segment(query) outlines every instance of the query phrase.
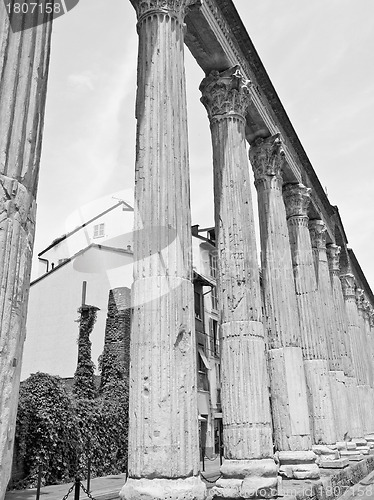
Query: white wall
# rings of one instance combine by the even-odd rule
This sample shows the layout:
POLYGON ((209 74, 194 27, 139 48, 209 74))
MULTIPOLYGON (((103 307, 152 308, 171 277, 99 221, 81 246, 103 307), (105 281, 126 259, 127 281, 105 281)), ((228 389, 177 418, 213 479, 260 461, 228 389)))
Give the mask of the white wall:
MULTIPOLYGON (((129 211, 124 205, 120 205, 104 215, 98 218, 89 224, 55 245, 49 250, 44 253, 41 257, 49 261, 49 271, 53 262, 56 267, 60 259, 69 258, 92 243, 126 249, 128 245, 132 246, 133 215, 133 211, 129 211), (94 226, 103 222, 105 226, 105 232, 103 237, 93 238, 94 232, 94 226)), ((45 267, 41 262, 37 276, 39 277, 47 271, 45 267)), ((82 219, 81 223, 86 222, 82 219)))
POLYGON ((91 338, 92 344, 92 359, 97 366, 97 357, 102 353, 104 340, 107 306, 109 290, 121 286, 126 286, 130 288, 133 280, 132 273, 132 255, 103 250, 93 247, 77 258, 48 274, 32 285, 30 289, 27 324, 27 332, 24 350, 21 379, 23 380, 36 371, 41 371, 64 377, 70 377, 74 375, 77 361, 78 315, 77 311, 81 304, 82 290, 82 282, 87 281, 86 303, 100 308, 91 338), (94 266, 98 272, 91 272, 94 266))

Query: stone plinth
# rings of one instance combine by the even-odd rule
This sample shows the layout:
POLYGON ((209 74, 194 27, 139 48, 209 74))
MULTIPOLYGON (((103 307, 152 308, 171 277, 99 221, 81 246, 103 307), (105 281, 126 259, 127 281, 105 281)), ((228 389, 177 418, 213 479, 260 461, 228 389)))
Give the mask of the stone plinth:
POLYGON ((0 316, 1 320, 0 351, 0 498, 3 498, 10 475, 23 347, 26 332, 25 328, 35 224, 36 198, 39 171, 50 48, 51 26, 50 15, 38 11, 36 15, 43 24, 38 27, 15 33, 11 31, 4 3, 0 2, 0 9, 0 176, 0 316))
POLYGON ((312 443, 304 366, 300 340, 300 330, 292 262, 285 208, 282 196, 282 167, 285 161, 279 135, 264 139, 258 138, 250 149, 250 159, 254 172, 258 198, 260 225, 262 273, 266 319, 268 353, 273 417, 275 448, 280 451, 302 451, 310 449, 312 443))
POLYGON ((253 496, 257 490, 266 490, 269 497, 277 494, 277 467, 273 459, 273 450, 270 407, 268 394, 266 358, 255 234, 245 135, 245 117, 250 101, 250 86, 243 79, 238 66, 221 73, 214 72, 201 83, 202 101, 208 112, 212 136, 214 175, 214 189, 216 236, 216 244, 218 255, 217 293, 221 311, 220 317, 221 339, 221 389, 224 453, 225 461, 221 469, 222 478, 214 489, 214 494, 221 498, 232 498, 233 492, 247 498, 251 491, 253 496))
POLYGON ((307 213, 310 200, 310 190, 301 184, 289 184, 283 187, 283 192, 286 208, 295 284, 297 304, 299 312, 301 346, 303 354, 311 415, 313 422, 313 440, 315 444, 332 444, 336 442, 334 417, 330 384, 326 334, 319 317, 319 307, 317 293, 317 286, 312 247, 308 224, 309 219, 307 213))
POLYGON ((168 0, 160 2, 133 0, 133 4, 137 12, 139 41, 137 102, 136 106, 137 130, 134 222, 134 282, 131 295, 133 310, 130 357, 129 456, 129 478, 121 492, 121 498, 131 500, 148 498, 201 500, 207 491, 205 485, 199 477, 198 421, 195 341, 191 249, 188 146, 184 66, 184 14, 189 2, 168 0))

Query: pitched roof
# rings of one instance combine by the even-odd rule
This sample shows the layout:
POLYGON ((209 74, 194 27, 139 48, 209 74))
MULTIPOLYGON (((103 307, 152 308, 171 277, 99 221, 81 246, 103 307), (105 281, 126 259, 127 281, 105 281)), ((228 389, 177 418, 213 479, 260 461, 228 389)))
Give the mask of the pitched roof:
POLYGON ((133 211, 133 207, 132 207, 127 203, 123 200, 120 200, 119 202, 100 213, 95 216, 73 230, 65 234, 60 237, 55 239, 50 245, 38 254, 38 257, 40 257, 49 250, 62 241, 66 239, 88 225, 104 215, 115 209, 121 205, 125 205, 129 211, 133 211))

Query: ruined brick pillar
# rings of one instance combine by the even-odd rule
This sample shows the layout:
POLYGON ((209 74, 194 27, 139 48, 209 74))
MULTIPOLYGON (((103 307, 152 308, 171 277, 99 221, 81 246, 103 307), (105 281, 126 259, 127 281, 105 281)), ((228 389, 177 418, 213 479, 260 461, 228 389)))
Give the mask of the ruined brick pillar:
POLYGON ((337 312, 335 309, 334 298, 331 280, 326 247, 326 238, 327 232, 325 224, 322 220, 317 219, 310 221, 309 226, 313 250, 318 290, 317 296, 319 304, 321 328, 324 330, 327 343, 328 362, 331 392, 333 406, 336 435, 337 441, 343 441, 345 436, 349 431, 349 419, 346 411, 342 412, 341 408, 349 408, 344 374, 342 337, 341 326, 337 318, 337 312))
POLYGON ((289 477, 318 477, 319 471, 314 461, 316 457, 312 451, 304 452, 311 449, 312 444, 305 374, 301 347, 300 330, 292 262, 285 207, 282 195, 282 167, 285 161, 279 134, 265 139, 257 139, 250 149, 250 159, 254 172, 258 198, 260 226, 262 273, 267 330, 268 351, 275 447, 279 452, 282 472, 289 477))
MULTIPOLYGON (((0 316, 1 320, 0 349, 0 500, 4 496, 11 470, 15 425, 25 328, 35 224, 36 196, 42 137, 50 47, 51 22, 23 31, 13 33, 10 27, 4 3, 0 1, 0 201, 0 316)), ((35 13, 42 20, 48 21, 49 15, 43 13, 35 13)))
POLYGON ((218 263, 217 289, 220 306, 221 349, 221 387, 224 451, 225 460, 221 468, 223 476, 212 491, 220 498, 249 498, 250 492, 254 495, 256 490, 267 491, 270 496, 277 496, 277 467, 273 458, 273 448, 263 321, 261 307, 261 295, 247 154, 245 134, 245 118, 250 100, 249 87, 237 66, 221 73, 213 72, 201 83, 202 101, 208 112, 212 136, 214 176, 216 243, 219 258, 218 263))
MULTIPOLYGON (((308 224, 309 219, 307 213, 310 200, 310 189, 301 184, 289 184, 284 187, 283 192, 286 208, 296 292, 296 296, 300 322, 300 334, 309 399, 309 403, 312 420, 313 440, 315 445, 326 444, 335 444, 336 440, 334 416, 330 386, 326 333, 319 320, 319 307, 317 295, 317 286, 312 247, 308 224)), ((331 451, 329 458, 337 458, 331 451)), ((318 451, 323 451, 320 447, 318 451)))
POLYGON ((108 310, 105 329, 104 346, 102 357, 102 365, 100 387, 100 391, 104 390, 106 385, 110 385, 118 380, 128 379, 129 373, 130 347, 131 311, 131 292, 129 288, 125 287, 118 287, 109 291, 108 304, 108 310))
POLYGON ((138 19, 137 29, 139 37, 137 102, 136 106, 137 128, 134 224, 134 281, 131 294, 133 311, 130 356, 129 455, 129 477, 121 492, 123 499, 180 499, 199 500, 205 498, 206 488, 199 475, 199 456, 195 334, 194 327, 194 297, 192 280, 190 195, 184 63, 184 19, 188 0, 132 0, 138 19))

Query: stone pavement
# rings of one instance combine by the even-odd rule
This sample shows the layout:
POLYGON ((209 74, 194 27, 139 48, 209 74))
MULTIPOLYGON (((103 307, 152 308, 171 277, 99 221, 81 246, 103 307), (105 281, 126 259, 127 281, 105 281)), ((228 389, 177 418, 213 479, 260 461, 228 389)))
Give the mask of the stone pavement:
MULTIPOLYGON (((327 492, 327 498, 342 500, 374 500, 374 471, 373 471, 352 487, 337 485, 331 486, 334 490, 335 495, 327 492)), ((118 498, 119 492, 125 481, 126 474, 123 474, 91 479, 91 495, 97 500, 114 500, 118 498)), ((308 492, 313 482, 309 481, 301 482, 289 481, 283 481, 285 498, 292 500, 296 498, 316 498, 308 492), (298 490, 299 495, 288 495, 293 489, 298 490)), ((48 486, 41 489, 40 500, 62 500, 64 496, 72 485, 72 483, 53 486, 48 486)), ((36 496, 36 489, 7 491, 5 500, 35 500, 36 496)), ((213 461, 205 460, 205 470, 201 473, 204 477, 211 481, 215 479, 219 476, 219 458, 213 461)), ((80 500, 88 500, 86 495, 81 491, 80 500)), ((74 490, 69 496, 69 500, 74 500, 74 490)), ((212 487, 212 483, 207 482, 208 490, 212 487)), ((325 485, 326 489, 330 486, 325 485)))
POLYGON ((338 500, 374 500, 374 471, 367 476, 352 487, 347 490, 338 500))
MULTIPOLYGON (((119 474, 110 476, 95 478, 91 479, 91 495, 97 500, 113 500, 118 498, 120 490, 125 482, 126 474, 119 474)), ((40 500, 62 500, 65 495, 73 483, 59 484, 61 485, 48 486, 41 488, 40 500)), ((14 490, 6 492, 5 500, 35 500, 36 496, 36 488, 24 490, 14 490)), ((209 480, 216 479, 219 475, 219 458, 213 461, 206 459, 203 475, 209 480)), ((80 500, 87 500, 86 494, 81 490, 80 500)), ((74 500, 74 489, 69 496, 69 500, 74 500)), ((214 485, 207 482, 208 489, 214 485)), ((83 484, 86 488, 86 481, 83 481, 83 484)))

